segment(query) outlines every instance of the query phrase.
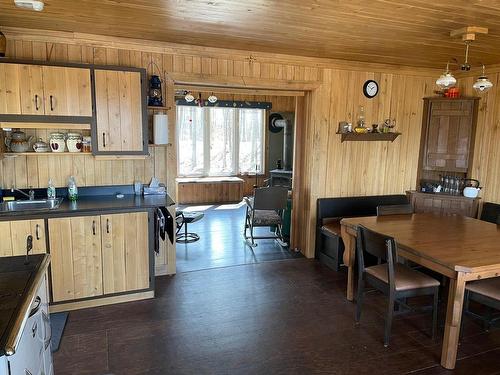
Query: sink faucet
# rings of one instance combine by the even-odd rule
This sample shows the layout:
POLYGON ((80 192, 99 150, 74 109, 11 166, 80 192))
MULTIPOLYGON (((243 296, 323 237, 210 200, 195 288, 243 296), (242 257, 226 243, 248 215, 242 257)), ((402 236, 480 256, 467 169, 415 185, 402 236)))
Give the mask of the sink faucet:
POLYGON ((27 197, 30 200, 34 200, 35 196, 35 194, 34 190, 30 188, 29 192, 27 193, 26 193, 21 190, 17 189, 13 186, 12 186, 10 191, 11 191, 12 194, 15 190, 16 191, 27 197))

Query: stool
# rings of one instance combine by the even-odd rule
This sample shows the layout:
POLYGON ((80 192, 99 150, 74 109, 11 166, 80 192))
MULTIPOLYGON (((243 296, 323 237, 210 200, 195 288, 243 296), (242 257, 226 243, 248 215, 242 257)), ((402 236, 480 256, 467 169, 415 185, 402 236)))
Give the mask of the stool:
POLYGON ((177 227, 176 238, 176 242, 181 243, 190 243, 198 241, 201 238, 195 233, 189 232, 187 227, 189 223, 193 223, 199 221, 204 217, 204 213, 200 212, 190 212, 176 211, 176 221, 177 227), (184 232, 179 234, 179 233, 184 225, 184 232))

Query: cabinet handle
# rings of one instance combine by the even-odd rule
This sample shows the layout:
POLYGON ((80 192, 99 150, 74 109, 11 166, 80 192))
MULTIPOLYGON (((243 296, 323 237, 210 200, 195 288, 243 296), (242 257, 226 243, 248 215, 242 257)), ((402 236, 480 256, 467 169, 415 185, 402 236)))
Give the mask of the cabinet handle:
POLYGON ((106 232, 109 234, 110 233, 109 220, 110 219, 106 219, 106 232))
POLYGON ((39 224, 36 224, 35 231, 37 241, 38 240, 40 240, 39 229, 40 228, 39 224))
POLYGON ((105 149, 106 145, 105 136, 105 132, 102 133, 103 141, 103 146, 105 149))
POLYGON ((38 106, 39 99, 38 101, 39 97, 36 93, 35 95, 35 108, 37 112, 39 109, 39 104, 38 106))
POLYGON ((50 107, 51 111, 54 111, 53 98, 52 94, 51 96, 50 94, 50 107))
POLYGON ((95 237, 96 233, 96 224, 94 219, 92 223, 92 228, 93 234, 95 237))

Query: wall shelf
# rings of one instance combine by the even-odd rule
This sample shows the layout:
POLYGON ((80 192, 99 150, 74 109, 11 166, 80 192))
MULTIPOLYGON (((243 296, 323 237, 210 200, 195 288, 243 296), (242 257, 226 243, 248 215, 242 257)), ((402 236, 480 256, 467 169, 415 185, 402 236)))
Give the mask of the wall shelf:
POLYGON ((161 106, 162 107, 156 106, 148 106, 147 108, 150 110, 156 110, 167 111, 171 110, 171 107, 161 106))
POLYGON ((90 152, 24 152, 20 153, 14 152, 7 152, 2 154, 5 157, 29 156, 58 156, 79 155, 92 155, 92 153, 90 152))
POLYGON ((353 133, 355 132, 349 133, 337 133, 337 134, 341 135, 341 142, 350 141, 388 141, 392 142, 402 133, 389 132, 391 133, 353 133))
POLYGON ((0 128, 5 129, 19 128, 24 129, 51 129, 74 130, 90 130, 91 128, 90 123, 86 124, 80 123, 47 123, 25 122, 0 122, 0 128))

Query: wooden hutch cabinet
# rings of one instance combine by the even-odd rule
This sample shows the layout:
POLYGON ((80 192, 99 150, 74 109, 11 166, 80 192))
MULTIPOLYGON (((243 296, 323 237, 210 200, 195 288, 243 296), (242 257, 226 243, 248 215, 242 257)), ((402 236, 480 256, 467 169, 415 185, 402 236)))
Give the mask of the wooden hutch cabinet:
MULTIPOLYGON (((473 155, 477 118, 479 98, 471 97, 453 99, 438 97, 424 98, 424 106, 420 152, 417 179, 417 190, 427 183, 439 184, 442 175, 446 175, 461 179, 469 178, 473 155)), ((407 192, 415 212, 434 212, 442 214, 459 214, 473 217, 477 215, 478 199, 471 199, 458 195, 421 193, 423 192, 407 192)))

